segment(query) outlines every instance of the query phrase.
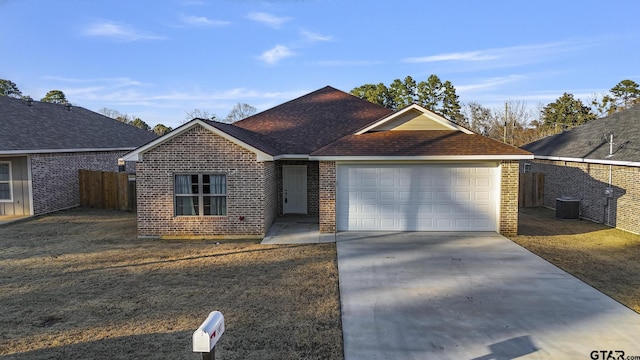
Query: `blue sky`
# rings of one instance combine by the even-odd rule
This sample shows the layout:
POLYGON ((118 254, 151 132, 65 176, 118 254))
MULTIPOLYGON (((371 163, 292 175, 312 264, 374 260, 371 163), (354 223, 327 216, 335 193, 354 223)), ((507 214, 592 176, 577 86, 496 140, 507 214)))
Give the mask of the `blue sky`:
POLYGON ((184 122, 186 113, 197 108, 224 118, 236 103, 248 103, 261 111, 327 85, 346 91, 366 83, 386 83, 410 75, 418 82, 433 74, 453 83, 462 102, 474 101, 494 109, 508 100, 523 101, 531 108, 554 101, 566 91, 585 101, 606 91, 625 78, 640 82, 640 2, 635 0, 583 1, 475 1, 277 0, 267 1, 237 0, 89 0, 0 0, 0 78, 14 81, 24 94, 40 100, 50 89, 61 89, 72 103, 96 111, 104 107, 142 118, 152 126, 159 123, 174 127, 184 122))

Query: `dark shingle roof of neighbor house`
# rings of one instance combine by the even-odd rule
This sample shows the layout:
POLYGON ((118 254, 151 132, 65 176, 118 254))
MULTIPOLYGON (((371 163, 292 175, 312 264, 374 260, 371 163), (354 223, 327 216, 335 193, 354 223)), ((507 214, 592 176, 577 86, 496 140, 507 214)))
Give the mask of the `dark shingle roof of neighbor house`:
POLYGON ((45 150, 59 151, 63 150, 114 149, 133 149, 157 138, 155 134, 115 120, 81 107, 73 106, 69 109, 65 105, 34 101, 29 105, 23 100, 0 95, 0 152, 41 152, 45 150))
POLYGON ((636 106, 600 119, 594 120, 561 133, 546 137, 521 147, 537 156, 571 158, 610 161, 640 162, 640 106, 636 106), (609 156, 610 149, 609 142, 609 134, 613 134, 613 154, 609 156))
POLYGON ((454 130, 431 130, 427 131, 415 130, 395 130, 393 131, 371 132, 358 135, 349 135, 311 154, 313 156, 426 156, 480 156, 503 155, 531 155, 526 151, 477 134, 468 134, 454 130))
POLYGON ((393 112, 389 109, 328 86, 237 122, 232 125, 264 135, 280 144, 288 154, 308 154, 344 136, 349 135, 383 117, 393 112))

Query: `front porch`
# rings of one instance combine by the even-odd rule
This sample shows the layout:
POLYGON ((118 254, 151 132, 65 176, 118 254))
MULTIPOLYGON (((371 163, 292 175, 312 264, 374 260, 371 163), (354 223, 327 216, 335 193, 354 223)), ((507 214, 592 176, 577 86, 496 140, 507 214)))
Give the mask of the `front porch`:
POLYGON ((288 214, 277 217, 267 232, 267 233, 261 244, 303 244, 314 243, 335 242, 335 234, 321 234, 319 230, 319 220, 317 215, 288 214))

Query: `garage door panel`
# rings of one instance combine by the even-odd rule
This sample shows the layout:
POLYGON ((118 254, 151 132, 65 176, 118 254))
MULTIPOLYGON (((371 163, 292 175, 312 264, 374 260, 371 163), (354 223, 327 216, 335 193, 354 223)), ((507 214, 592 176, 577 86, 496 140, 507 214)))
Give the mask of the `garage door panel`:
POLYGON ((375 191, 371 191, 367 190, 368 191, 363 191, 362 190, 360 199, 365 202, 374 201, 376 201, 379 193, 375 191))
POLYGON ((395 199, 395 193, 392 191, 380 191, 380 201, 383 202, 393 202, 395 199))
POLYGON ((397 200, 402 202, 406 202, 412 199, 412 193, 409 191, 397 191, 397 200))
POLYGON ((419 204, 417 210, 417 214, 420 215, 424 215, 433 214, 434 212, 434 205, 432 204, 419 204))
POLYGON ((488 203, 491 199, 491 193, 488 191, 476 191, 474 194, 474 200, 479 201, 485 201, 488 203))
POLYGON ((387 214, 395 214, 396 212, 396 208, 395 204, 382 204, 379 206, 380 212, 382 215, 387 214))
POLYGON ((339 165, 337 173, 338 187, 336 195, 337 230, 424 231, 453 231, 458 230, 481 231, 495 231, 496 227, 499 172, 497 167, 484 167, 445 165, 390 165, 369 164, 365 165, 339 165))
POLYGON ((452 205, 446 204, 437 204, 436 207, 436 213, 439 214, 451 214, 453 209, 452 205))

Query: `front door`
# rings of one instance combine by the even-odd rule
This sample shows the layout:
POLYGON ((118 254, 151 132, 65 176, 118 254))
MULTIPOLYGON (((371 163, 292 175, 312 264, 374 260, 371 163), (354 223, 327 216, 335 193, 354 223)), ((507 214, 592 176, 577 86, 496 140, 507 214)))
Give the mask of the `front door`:
POLYGON ((307 214, 307 169, 306 165, 283 165, 283 187, 282 191, 283 197, 283 214, 291 213, 302 214, 307 214))

